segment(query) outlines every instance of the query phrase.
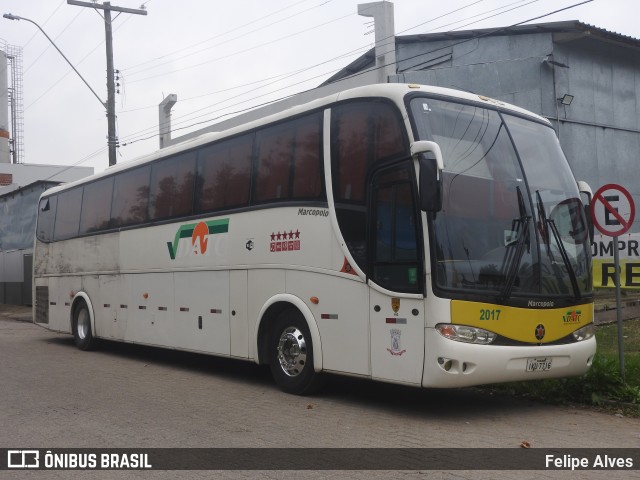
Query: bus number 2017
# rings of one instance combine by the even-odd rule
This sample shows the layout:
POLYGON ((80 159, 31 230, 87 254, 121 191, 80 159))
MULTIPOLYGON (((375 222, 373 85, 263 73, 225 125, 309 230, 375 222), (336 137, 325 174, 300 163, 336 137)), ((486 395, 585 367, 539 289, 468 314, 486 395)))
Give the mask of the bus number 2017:
POLYGON ((480 311, 480 320, 499 320, 500 315, 501 311, 500 309, 483 309, 481 310, 480 311))

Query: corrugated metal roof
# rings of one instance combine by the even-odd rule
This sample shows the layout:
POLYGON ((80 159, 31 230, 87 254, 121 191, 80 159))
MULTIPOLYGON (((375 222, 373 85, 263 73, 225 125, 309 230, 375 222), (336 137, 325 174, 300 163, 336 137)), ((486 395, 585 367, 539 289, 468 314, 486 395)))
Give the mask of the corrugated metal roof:
POLYGON ((636 48, 640 48, 640 40, 633 37, 624 35, 584 23, 577 20, 530 24, 488 29, 480 29, 431 33, 401 36, 396 37, 397 43, 409 43, 419 41, 432 40, 460 39, 479 36, 495 36, 539 33, 543 32, 554 33, 585 33, 611 41, 615 41, 636 48))
MULTIPOLYGON (((467 30, 396 36, 396 44, 432 41, 453 40, 462 40, 475 37, 502 36, 538 33, 567 33, 582 34, 581 38, 587 37, 616 44, 629 48, 640 50, 640 39, 610 31, 575 20, 510 26, 500 28, 467 30)), ((357 72, 362 71, 373 66, 375 59, 374 49, 371 49, 328 79, 322 85, 328 84, 357 72)))

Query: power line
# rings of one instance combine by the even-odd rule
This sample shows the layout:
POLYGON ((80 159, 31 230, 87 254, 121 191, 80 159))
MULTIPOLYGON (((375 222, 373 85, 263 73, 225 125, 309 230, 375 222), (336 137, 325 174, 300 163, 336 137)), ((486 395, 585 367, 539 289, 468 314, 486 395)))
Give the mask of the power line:
MULTIPOLYGON (((553 15, 569 9, 571 9, 584 4, 590 3, 595 0, 586 0, 581 2, 534 17, 508 26, 495 29, 479 34, 473 36, 467 39, 442 47, 427 52, 423 52, 417 55, 403 59, 403 61, 410 60, 425 55, 431 54, 443 49, 444 48, 449 48, 475 40, 486 36, 493 35, 496 33, 507 30, 516 26, 553 15)), ((391 63, 356 73, 347 77, 341 78, 340 80, 347 78, 352 78, 386 67, 386 66, 399 63, 397 61, 391 63)), ((213 121, 228 115, 236 114, 237 112, 227 114, 222 116, 185 126, 174 130, 179 130, 188 128, 213 121)), ((267 103, 271 103, 288 98, 295 95, 290 95, 272 101, 267 103)), ((252 100, 265 96, 264 94, 239 103, 245 103, 252 100)), ((143 140, 143 139, 139 139, 126 142, 127 145, 143 140)), ((255 106, 241 111, 239 113, 259 107, 255 106)), ((147 139, 156 137, 160 134, 155 134, 144 139, 147 139)), ((136 132, 127 138, 135 138, 136 132)), ((290 87, 284 87, 275 91, 279 91, 290 87)), ((311 89, 298 93, 304 93, 313 89, 311 89)), ((235 104, 230 106, 235 106, 239 104, 235 104)), ((506 11, 499 14, 506 13, 506 11)), ((214 111, 209 113, 215 113, 214 111)))
MULTIPOLYGON (((439 19, 449 15, 465 9, 477 4, 486 1, 484 0, 476 0, 476 1, 458 8, 454 10, 441 15, 432 19, 396 33, 394 36, 397 35, 408 32, 409 31, 432 22, 439 19)), ((525 0, 518 0, 523 1, 525 0)))
MULTIPOLYGON (((226 88, 215 91, 180 99, 180 105, 190 101, 209 96, 246 88, 258 84, 263 84, 255 88, 263 88, 267 86, 272 85, 281 81, 295 76, 331 62, 345 58, 362 52, 369 49, 368 45, 367 47, 361 47, 311 66, 298 69, 285 73, 226 88)), ((120 114, 149 109, 157 109, 159 104, 155 104, 121 111, 120 114)), ((186 116, 211 107, 211 105, 193 111, 185 115, 186 116)))
MULTIPOLYGON (((507 26, 487 31, 484 33, 478 34, 464 40, 441 47, 409 57, 402 59, 402 61, 410 60, 422 56, 437 52, 441 50, 457 46, 471 41, 498 33, 520 25, 556 14, 576 7, 585 4, 593 2, 595 0, 584 0, 584 1, 538 16, 507 26)), ((377 67, 364 71, 355 73, 339 80, 343 80, 347 78, 353 78, 369 72, 374 71, 389 65, 396 64, 400 61, 397 60, 395 61, 383 66, 377 67)))
MULTIPOLYGON (((361 47, 345 54, 340 55, 331 59, 314 65, 310 67, 305 68, 292 73, 293 74, 285 76, 283 79, 288 77, 293 76, 312 70, 312 69, 335 60, 348 56, 354 52, 360 51, 364 48, 370 48, 367 46, 361 47)), ((424 25, 457 12, 463 9, 482 2, 486 0, 478 0, 459 8, 444 14, 440 16, 430 20, 431 21, 421 23, 420 25, 424 25)), ((199 109, 182 116, 176 118, 183 118, 190 117, 194 114, 200 111, 206 110, 214 106, 209 104, 209 106, 203 107, 199 109)), ((395 46, 395 35, 388 37, 389 41, 390 39, 389 45, 393 43, 395 46)), ((150 131, 156 128, 156 126, 152 126, 154 127, 149 127, 138 133, 147 132, 145 131, 150 131)), ((174 125, 180 125, 180 124, 191 120, 185 120, 178 122, 174 122, 174 125)), ((506 7, 502 6, 497 9, 490 10, 484 13, 489 13, 506 7)), ((319 76, 315 76, 310 79, 303 80, 302 83, 307 82, 318 77, 319 76)), ((267 86, 277 82, 276 80, 275 82, 271 82, 262 86, 267 86)), ((223 110, 224 109, 217 108, 213 113, 223 110)), ((258 97, 251 97, 253 99, 258 98, 265 95, 261 95, 258 97)), ((520 3, 527 0, 521 0, 515 3, 520 3)), ((285 87, 275 91, 282 90, 289 87, 285 87)), ((202 117, 200 114, 197 118, 202 117)), ((474 18, 474 16, 466 18, 474 18)), ((156 104, 153 108, 157 108, 156 104)), ((441 28, 440 26, 435 28, 441 28)), ((465 21, 466 19, 460 20, 465 21)), ((407 31, 406 29, 402 32, 407 31)), ((509 6, 514 4, 510 4, 509 6)), ((252 100, 250 99, 246 101, 252 100)), ((215 105, 218 106, 218 104, 215 105)), ((534 0, 537 1, 539 0, 534 0)), ((261 88, 263 87, 258 87, 261 88)), ((233 104, 236 105, 238 104, 233 104)), ((132 134, 135 135, 137 134, 132 134)))
POLYGON ((302 30, 283 36, 273 40, 238 51, 212 59, 207 60, 199 63, 175 69, 168 73, 161 73, 129 81, 129 83, 137 83, 143 81, 176 73, 177 72, 181 72, 226 59, 258 49, 293 37, 325 26, 356 14, 351 14, 345 15, 311 27, 307 27, 302 30))
MULTIPOLYGON (((237 30, 239 30, 294 7, 300 4, 308 2, 310 0, 302 0, 294 4, 276 11, 272 13, 232 29, 186 47, 181 48, 151 60, 120 69, 124 71, 136 70, 137 68, 180 53, 198 46, 220 37, 222 37, 237 30)), ((320 4, 298 13, 271 23, 250 32, 248 33, 254 33, 299 15, 313 9, 326 4, 333 0, 327 0, 320 4)), ((205 48, 196 52, 181 56, 182 59, 203 51, 242 37, 247 34, 245 34, 205 48)), ((138 72, 130 72, 131 75, 139 73, 146 70, 156 68, 171 62, 164 63, 143 69, 138 72)))
MULTIPOLYGON (((42 24, 43 28, 47 24, 59 9, 65 4, 65 0, 62 0, 62 1, 42 24)), ((38 34, 36 31, 27 41, 23 46, 23 48, 26 48, 29 44, 38 34)), ((49 47, 48 47, 44 50, 46 51, 49 47)))
MULTIPOLYGON (((181 99, 181 104, 191 100, 200 98, 216 94, 224 93, 238 89, 276 79, 276 78, 280 79, 275 82, 268 83, 262 87, 267 86, 277 82, 277 81, 285 79, 310 70, 317 67, 352 55, 358 53, 364 49, 369 49, 368 43, 366 46, 359 47, 346 53, 340 55, 316 64, 284 74, 278 75, 271 77, 224 89, 196 96, 181 99)), ((427 21, 409 28, 402 31, 398 32, 400 34, 424 25, 457 12, 474 5, 485 1, 487 0, 476 0, 476 1, 451 11, 427 21)), ((122 111, 119 113, 127 113, 146 109, 157 108, 157 104, 145 106, 122 111)), ((207 106, 190 113, 194 113, 210 107, 211 106, 207 106)), ((393 43, 395 43, 395 35, 388 37, 393 39, 393 43)), ((491 12, 505 7, 501 7, 488 11, 491 12)), ((520 3, 527 0, 520 0, 514 4, 520 3)), ((463 19, 452 23, 457 23, 467 19, 463 19)), ((194 45, 198 45, 207 41, 204 41, 194 45)), ((255 23, 255 21, 254 21, 244 25, 255 23)), ((275 13, 277 13, 286 9, 283 9, 275 13)), ((305 2, 297 2, 301 4, 305 2)), ((474 18, 475 16, 466 18, 474 18)), ((156 127, 148 127, 152 129, 156 127)), ((442 27, 435 27, 437 28, 443 28, 442 27)))
MULTIPOLYGON (((541 0, 530 0, 529 2, 519 6, 491 15, 484 17, 481 19, 467 24, 461 25, 455 28, 458 29, 463 28, 476 23, 480 22, 511 11, 527 6, 531 4, 536 3, 541 0)), ((490 13, 498 9, 494 9, 486 13, 490 13)), ((514 4, 510 4, 509 6, 516 4, 521 2, 515 2, 514 4)))
POLYGON ((44 181, 50 180, 64 173, 71 169, 76 167, 94 158, 108 150, 109 149, 105 146, 82 158, 76 162, 72 164, 65 167, 65 168, 54 173, 48 177, 41 180, 44 181))
MULTIPOLYGON (((41 57, 51 48, 51 44, 50 44, 26 67, 25 71, 25 75, 41 57)), ((58 40, 61 35, 67 31, 67 30, 76 20, 83 12, 78 12, 78 14, 64 27, 60 33, 54 37, 54 40, 58 40)))
MULTIPOLYGON (((72 70, 68 70, 65 74, 60 77, 41 94, 34 100, 24 108, 27 110, 41 99, 61 82, 65 78, 70 74, 72 70)), ((77 62, 74 63, 79 66, 93 54, 97 49, 101 47, 105 44, 105 40, 104 39, 86 54, 77 62)), ((118 31, 125 23, 131 19, 131 17, 127 17, 119 26, 114 29, 114 32, 118 31)), ((81 14, 83 11, 80 11, 81 14)))
MULTIPOLYGON (((294 76, 330 62, 350 56, 355 52, 359 52, 364 49, 368 49, 368 46, 363 46, 351 51, 333 58, 308 67, 291 72, 282 76, 281 80, 294 76)), ((476 0, 476 1, 451 11, 427 21, 399 32, 400 34, 432 22, 460 11, 476 4, 484 2, 486 0, 476 0)), ((181 99, 181 103, 194 99, 210 95, 222 93, 258 83, 271 80, 276 77, 265 79, 234 87, 184 99, 181 99)), ((518 0, 520 1, 503 6, 454 22, 436 27, 435 29, 441 28, 473 18, 486 13, 490 13, 525 1, 527 0, 518 0)), ((391 40, 386 45, 395 45, 395 34, 385 40, 391 40)), ((146 108, 157 108, 156 104, 145 107, 142 107, 128 111, 140 110, 146 108)), ((209 106, 195 111, 194 113, 209 108, 209 106)), ((268 83, 262 86, 267 86, 277 82, 268 83)), ((535 2, 540 0, 532 0, 535 2)))
MULTIPOLYGON (((448 47, 457 45, 500 32, 519 25, 543 18, 593 1, 594 0, 587 0, 566 7, 507 26, 496 29, 480 34, 475 35, 467 39, 447 46, 448 47)), ((182 130, 217 120, 226 116, 239 114, 249 110, 257 108, 303 93, 313 90, 312 88, 295 94, 289 95, 260 104, 256 105, 234 112, 229 112, 214 118, 211 118, 174 129, 174 131, 182 130)), ((123 146, 158 137, 158 133, 142 138, 135 138, 151 128, 157 128, 157 124, 153 126, 131 134, 125 137, 125 139, 131 139, 122 144, 123 146)), ((73 164, 73 167, 85 162, 92 157, 101 153, 104 148, 73 164)), ((429 52, 425 52, 405 60, 417 57, 423 55, 436 52, 441 49, 436 49, 429 52)), ((268 95, 267 94, 249 98, 241 104, 268 95)), ((359 72, 349 77, 355 77, 366 72, 359 72)), ((367 70, 369 72, 378 68, 384 68, 384 65, 376 68, 367 70)), ((311 80, 315 77, 301 81, 301 83, 311 80)), ((278 90, 279 91, 290 87, 284 87, 278 90)), ((186 116, 191 115, 196 112, 192 112, 186 116)), ((304 72, 310 69, 303 69, 304 72)), ((237 104, 231 106, 239 105, 237 104)))

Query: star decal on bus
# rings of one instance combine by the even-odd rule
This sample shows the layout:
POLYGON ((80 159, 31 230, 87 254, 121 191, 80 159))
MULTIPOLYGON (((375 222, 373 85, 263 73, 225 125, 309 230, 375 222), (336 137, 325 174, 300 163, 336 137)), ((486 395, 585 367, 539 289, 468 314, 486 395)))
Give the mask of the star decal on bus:
POLYGON ((296 251, 301 250, 301 242, 300 238, 301 232, 297 228, 295 232, 291 229, 283 229, 282 231, 278 230, 277 232, 271 232, 270 237, 271 240, 270 245, 270 252, 277 252, 296 251))

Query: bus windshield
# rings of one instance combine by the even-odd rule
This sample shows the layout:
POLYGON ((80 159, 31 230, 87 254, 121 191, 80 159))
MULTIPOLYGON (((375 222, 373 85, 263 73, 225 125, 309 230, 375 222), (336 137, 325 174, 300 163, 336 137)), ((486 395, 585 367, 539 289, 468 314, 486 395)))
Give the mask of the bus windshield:
POLYGON ((554 131, 544 124, 473 104, 463 104, 416 96, 410 103, 416 139, 436 141, 441 149, 444 161, 442 210, 433 215, 430 221, 434 287, 469 294, 474 292, 493 295, 502 302, 512 296, 582 298, 591 294, 592 285, 589 265, 588 230, 579 193, 554 131))

